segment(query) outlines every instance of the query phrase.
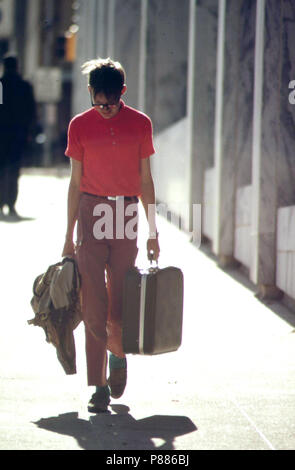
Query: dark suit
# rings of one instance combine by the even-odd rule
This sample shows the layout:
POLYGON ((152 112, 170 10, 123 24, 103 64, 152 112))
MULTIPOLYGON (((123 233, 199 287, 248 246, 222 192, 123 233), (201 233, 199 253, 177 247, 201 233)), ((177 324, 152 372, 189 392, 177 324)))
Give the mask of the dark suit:
POLYGON ((21 165, 22 155, 24 150, 35 119, 35 102, 32 87, 29 83, 23 80, 19 74, 15 73, 5 73, 1 80, 3 95, 3 102, 0 106, 0 208, 7 204, 9 208, 13 210, 17 198, 18 190, 18 178, 21 165))

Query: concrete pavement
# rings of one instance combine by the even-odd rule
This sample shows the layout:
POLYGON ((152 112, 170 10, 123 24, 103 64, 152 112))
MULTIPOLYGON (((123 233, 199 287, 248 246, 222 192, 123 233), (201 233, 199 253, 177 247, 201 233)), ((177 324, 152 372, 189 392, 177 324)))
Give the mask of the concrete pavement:
MULTIPOLYGON (((66 199, 68 180, 63 173, 31 171, 25 171, 20 180, 20 189, 17 210, 22 217, 20 221, 0 221, 0 274, 1 296, 0 363, 0 449, 35 450, 86 449, 113 450, 233 450, 295 449, 295 315, 277 302, 266 306, 258 300, 250 283, 238 272, 225 272, 218 268, 214 259, 206 254, 206 246, 198 250, 188 242, 187 237, 163 219, 159 220, 161 251, 160 266, 175 265, 183 270, 185 283, 183 343, 178 352, 152 357, 128 356, 128 383, 125 394, 118 400, 112 400, 109 414, 95 415, 87 413, 87 403, 92 391, 86 385, 83 326, 79 326, 75 332, 78 372, 74 377, 65 375, 56 357, 54 348, 45 342, 43 329, 26 324, 33 314, 30 304, 33 280, 51 264, 59 260, 65 231, 66 199)), ((140 229, 138 265, 147 266, 145 259, 144 222, 140 229)))

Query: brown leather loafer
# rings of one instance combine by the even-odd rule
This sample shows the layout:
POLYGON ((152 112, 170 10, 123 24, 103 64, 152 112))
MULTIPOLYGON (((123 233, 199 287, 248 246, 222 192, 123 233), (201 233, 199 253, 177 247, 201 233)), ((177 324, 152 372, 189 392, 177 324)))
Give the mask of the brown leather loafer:
POLYGON ((123 394, 126 386, 127 378, 127 367, 123 367, 125 368, 114 368, 110 369, 110 375, 108 379, 108 384, 110 388, 110 391, 111 397, 116 398, 120 398, 123 394))

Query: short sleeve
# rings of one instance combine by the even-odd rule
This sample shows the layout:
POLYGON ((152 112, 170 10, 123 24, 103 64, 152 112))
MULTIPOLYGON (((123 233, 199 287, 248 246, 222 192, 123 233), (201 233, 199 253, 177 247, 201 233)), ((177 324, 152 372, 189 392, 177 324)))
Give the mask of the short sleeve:
POLYGON ((68 134, 67 147, 65 153, 65 155, 79 161, 82 161, 84 152, 83 146, 81 144, 79 137, 77 122, 74 117, 74 119, 70 122, 68 129, 68 134))
POLYGON ((155 151, 153 141, 153 133, 152 124, 151 120, 147 117, 146 117, 144 125, 143 135, 141 144, 140 149, 140 158, 142 159, 147 158, 155 153, 155 151))

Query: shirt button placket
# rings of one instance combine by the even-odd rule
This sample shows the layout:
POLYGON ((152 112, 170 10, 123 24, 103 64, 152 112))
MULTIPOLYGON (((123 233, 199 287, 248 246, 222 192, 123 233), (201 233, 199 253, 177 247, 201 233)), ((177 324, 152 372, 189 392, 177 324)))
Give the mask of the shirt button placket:
POLYGON ((113 128, 111 126, 110 131, 110 132, 112 140, 112 144, 113 146, 116 145, 115 137, 115 133, 113 128))

